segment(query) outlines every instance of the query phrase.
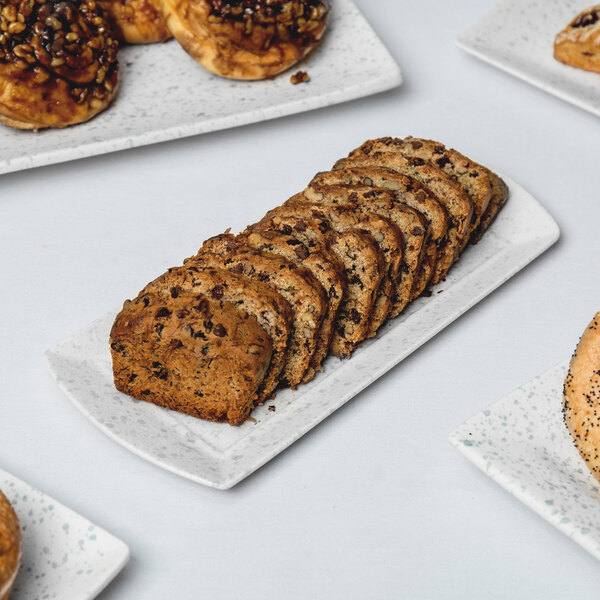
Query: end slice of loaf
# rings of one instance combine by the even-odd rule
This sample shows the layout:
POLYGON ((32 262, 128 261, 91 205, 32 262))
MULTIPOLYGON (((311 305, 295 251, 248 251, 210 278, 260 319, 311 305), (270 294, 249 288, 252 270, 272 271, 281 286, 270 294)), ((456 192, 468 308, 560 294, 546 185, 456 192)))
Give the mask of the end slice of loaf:
POLYGON ((272 353, 271 340, 254 318, 229 303, 184 291, 176 299, 167 294, 151 293, 140 295, 132 302, 126 302, 113 325, 110 338, 115 384, 118 390, 135 398, 210 421, 225 421, 237 426, 247 419, 253 406, 257 391, 269 366, 272 353))
POLYGON ((293 312, 288 302, 278 293, 266 284, 221 268, 204 268, 200 265, 190 263, 171 269, 147 285, 141 293, 162 292, 176 298, 184 291, 202 295, 212 299, 228 302, 254 317, 268 335, 272 341, 273 351, 271 362, 257 393, 256 403, 261 403, 271 398, 277 386, 287 358, 288 346, 293 324, 293 312))

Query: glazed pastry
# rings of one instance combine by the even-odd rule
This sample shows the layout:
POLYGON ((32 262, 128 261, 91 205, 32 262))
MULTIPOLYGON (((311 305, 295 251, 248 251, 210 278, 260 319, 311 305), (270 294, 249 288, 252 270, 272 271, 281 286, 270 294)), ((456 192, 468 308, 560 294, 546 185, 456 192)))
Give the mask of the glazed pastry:
POLYGON ((210 71, 221 76, 240 80, 258 80, 274 76, 298 63, 317 45, 324 32, 326 25, 327 9, 321 0, 162 0, 163 11, 168 27, 186 51, 198 62, 210 71))
POLYGON ((581 338, 571 361, 564 388, 563 411, 566 425, 580 454, 596 478, 600 481, 600 311, 588 326, 581 338))
POLYGON ((100 0, 99 3, 104 10, 107 18, 111 26, 114 37, 121 42, 132 44, 159 43, 169 39, 173 36, 167 27, 159 0, 100 0))
POLYGON ((10 126, 23 129, 59 128, 86 121, 108 107, 115 95, 118 81, 117 42, 110 37, 106 22, 98 10, 94 0, 83 0, 77 4, 70 1, 8 0, 0 13, 0 121, 10 126))
POLYGON ((600 5, 596 5, 582 12, 562 31, 557 36, 554 43, 554 58, 566 64, 578 68, 590 71, 600 72, 600 5))
POLYGON ((8 600, 15 579, 20 565, 21 553, 21 537, 19 523, 16 515, 10 503, 0 491, 0 600, 8 600))

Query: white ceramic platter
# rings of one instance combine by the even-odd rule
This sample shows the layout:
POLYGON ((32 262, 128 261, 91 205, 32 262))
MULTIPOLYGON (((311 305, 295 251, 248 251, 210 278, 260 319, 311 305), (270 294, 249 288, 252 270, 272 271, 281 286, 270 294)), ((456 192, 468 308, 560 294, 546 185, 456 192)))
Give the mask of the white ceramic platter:
POLYGON ((459 36, 456 43, 466 51, 487 62, 546 91, 595 114, 600 116, 600 74, 588 72, 565 65, 553 58, 553 44, 555 36, 580 12, 595 3, 590 0, 504 0, 459 36))
POLYGON ((134 452, 162 467, 198 482, 221 489, 229 488, 264 464, 357 394, 521 269, 556 241, 560 235, 557 225, 537 201, 517 184, 507 179, 512 198, 481 242, 465 252, 444 283, 435 288, 431 297, 418 299, 398 318, 386 324, 375 339, 363 344, 348 361, 329 357, 323 371, 310 384, 301 386, 296 391, 286 390, 279 392, 273 401, 253 412, 255 422, 249 421, 239 427, 206 422, 137 401, 116 391, 113 385, 108 339, 115 312, 107 315, 48 351, 45 355, 58 384, 79 410, 108 435, 134 452))
POLYGON ((569 361, 566 361, 528 383, 465 422, 450 434, 450 442, 474 464, 513 495, 600 560, 600 486, 580 456, 563 421, 562 410, 562 392, 569 361))
POLYGON ((22 562, 10 600, 88 600, 96 597, 120 571, 129 560, 129 549, 124 543, 65 506, 8 473, 0 469, 0 489, 12 504, 20 522, 22 535, 22 562))
POLYGON ((0 174, 32 167, 41 166, 247 124, 318 108, 381 92, 401 84, 401 74, 398 66, 351 0, 333 0, 328 30, 317 49, 296 68, 271 80, 252 82, 231 81, 211 74, 190 58, 175 40, 162 44, 124 47, 119 54, 121 69, 119 94, 108 110, 87 123, 62 130, 50 130, 34 133, 0 127, 0 174), (291 85, 290 76, 299 69, 307 71, 311 79, 307 84, 291 85))

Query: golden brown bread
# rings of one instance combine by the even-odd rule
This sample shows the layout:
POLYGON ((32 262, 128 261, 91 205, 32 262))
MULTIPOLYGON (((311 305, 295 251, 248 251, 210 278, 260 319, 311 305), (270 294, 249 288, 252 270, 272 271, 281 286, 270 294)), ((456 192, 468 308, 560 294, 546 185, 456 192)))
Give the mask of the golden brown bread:
POLYGON ((110 342, 115 385, 118 390, 135 398, 210 421, 225 421, 237 426, 247 419, 254 405, 258 389, 267 371, 272 353, 272 341, 255 319, 230 303, 185 291, 181 291, 175 298, 169 293, 143 293, 134 300, 126 303, 114 322, 110 336, 110 342))
POLYGON ((18 519, 10 503, 0 490, 0 600, 8 600, 13 585, 20 565, 21 553, 21 535, 18 519))
POLYGON ((113 35, 121 42, 132 44, 161 43, 169 39, 173 36, 167 26, 161 8, 160 0, 99 0, 99 4, 104 10, 107 18, 112 28, 113 35))
POLYGON ((584 332, 573 356, 570 365, 564 388, 563 411, 566 425, 580 454, 596 478, 600 481, 600 311, 595 316, 584 332))
POLYGON ((318 43, 326 27, 327 7, 319 0, 255 0, 251 2, 237 0, 162 0, 163 13, 170 30, 186 51, 198 62, 210 71, 224 77, 246 80, 263 79, 274 76, 294 65, 307 55, 318 43))
POLYGON ((7 0, 0 15, 0 121, 9 126, 25 129, 59 128, 89 120, 108 106, 115 96, 118 82, 117 41, 111 38, 106 22, 93 0, 83 0, 77 4, 68 0, 40 3, 35 0, 7 0))
POLYGON ((566 64, 578 68, 590 71, 600 72, 600 5, 596 5, 579 13, 568 26, 556 36, 554 44, 554 58, 566 64))

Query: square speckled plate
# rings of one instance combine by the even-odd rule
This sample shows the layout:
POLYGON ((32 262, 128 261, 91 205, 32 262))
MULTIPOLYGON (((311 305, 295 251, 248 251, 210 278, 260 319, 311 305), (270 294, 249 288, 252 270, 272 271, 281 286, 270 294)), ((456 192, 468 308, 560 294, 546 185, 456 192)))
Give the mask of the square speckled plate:
POLYGON ((129 559, 129 549, 124 543, 65 506, 8 473, 0 469, 0 490, 12 504, 20 522, 22 535, 22 562, 10 600, 89 600, 96 597, 121 570, 129 559))
POLYGON ((572 21, 577 14, 595 3, 589 0, 504 0, 459 36, 456 42, 462 49, 491 64, 544 90, 595 114, 600 116, 600 74, 588 72, 565 65, 553 58, 553 45, 555 36, 572 21))
POLYGON ((350 360, 342 361, 331 356, 325 361, 324 370, 311 382, 294 390, 281 390, 268 406, 257 407, 252 414, 253 420, 236 427, 203 421, 132 399, 114 389, 108 337, 116 312, 108 314, 46 352, 46 360, 60 387, 80 411, 110 437, 140 456, 168 470, 203 484, 222 489, 230 488, 283 450, 511 277, 555 242, 559 236, 558 226, 533 197, 517 184, 505 178, 512 197, 481 243, 466 250, 445 281, 434 289, 431 297, 418 299, 399 317, 385 324, 375 338, 361 345, 350 360))
POLYGON ((580 456, 563 421, 562 406, 562 391, 569 364, 567 360, 518 389, 468 420, 450 434, 450 442, 474 464, 513 495, 600 560, 600 486, 580 456))
POLYGON ((271 80, 248 82, 228 80, 211 74, 190 58, 175 40, 162 44, 124 47, 120 52, 120 88, 117 98, 109 109, 87 123, 62 130, 46 130, 36 134, 0 127, 0 174, 18 170, 61 162, 262 121, 322 107, 374 94, 401 85, 401 75, 399 67, 351 0, 334 0, 328 29, 317 49, 296 68, 271 80), (291 85, 290 77, 298 68, 307 71, 311 79, 307 84, 291 85))

